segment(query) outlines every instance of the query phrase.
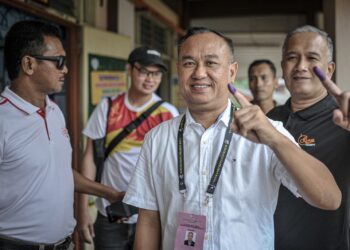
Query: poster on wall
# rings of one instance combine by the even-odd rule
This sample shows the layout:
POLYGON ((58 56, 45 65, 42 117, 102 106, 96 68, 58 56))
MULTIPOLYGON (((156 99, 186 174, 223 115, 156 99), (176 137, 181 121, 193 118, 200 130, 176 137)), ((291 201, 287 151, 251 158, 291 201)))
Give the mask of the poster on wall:
POLYGON ((93 54, 89 54, 89 101, 89 115, 93 111, 94 107, 99 103, 102 98, 110 96, 115 96, 122 92, 127 90, 127 77, 125 67, 127 61, 123 59, 93 54))
POLYGON ((96 70, 91 72, 91 81, 92 103, 93 105, 97 105, 101 99, 101 98, 109 96, 115 96, 121 92, 126 91, 127 87, 126 71, 112 71, 96 70))

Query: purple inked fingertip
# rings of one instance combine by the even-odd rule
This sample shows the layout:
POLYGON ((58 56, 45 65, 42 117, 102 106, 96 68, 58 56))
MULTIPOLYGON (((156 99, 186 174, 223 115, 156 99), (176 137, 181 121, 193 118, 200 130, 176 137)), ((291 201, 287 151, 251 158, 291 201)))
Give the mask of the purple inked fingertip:
POLYGON ((227 85, 229 90, 232 94, 235 94, 237 90, 236 89, 231 83, 227 83, 229 84, 227 85))
POLYGON ((324 73, 319 67, 315 66, 313 69, 314 73, 318 76, 318 78, 322 81, 326 80, 326 75, 324 73))

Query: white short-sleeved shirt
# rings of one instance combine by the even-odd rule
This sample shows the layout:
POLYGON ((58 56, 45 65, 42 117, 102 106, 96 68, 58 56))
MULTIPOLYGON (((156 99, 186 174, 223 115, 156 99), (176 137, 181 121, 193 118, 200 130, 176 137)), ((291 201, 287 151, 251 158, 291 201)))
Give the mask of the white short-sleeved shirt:
MULTIPOLYGON (((101 183, 111 186, 122 192, 126 191, 131 178, 134 172, 136 163, 139 155, 145 134, 152 128, 162 122, 170 119, 178 115, 177 109, 171 104, 164 102, 136 129, 119 143, 106 160, 104 164, 104 169, 102 174, 101 183)), ((112 99, 112 105, 109 118, 109 129, 108 133, 112 134, 111 138, 114 138, 124 127, 138 116, 154 103, 160 100, 160 97, 153 93, 151 99, 143 105, 139 107, 135 107, 130 104, 127 93, 122 93, 112 99)), ((95 109, 89 119, 83 132, 83 134, 92 139, 98 139, 104 137, 106 133, 106 119, 108 107, 107 99, 103 99, 95 109)), ((105 207, 109 205, 108 201, 101 198, 97 198, 96 205, 100 213, 106 216, 105 207)), ((136 216, 134 220, 128 221, 131 223, 136 223, 136 216)))
MULTIPOLYGON (((273 216, 277 201, 279 187, 281 182, 285 185, 298 197, 297 189, 293 181, 272 150, 266 145, 254 143, 234 133, 229 150, 213 197, 207 206, 204 205, 206 190, 213 172, 221 147, 229 121, 230 103, 216 123, 206 130, 199 124, 195 122, 187 110, 186 115, 186 122, 184 134, 184 149, 185 181, 187 188, 187 197, 185 201, 179 191, 178 180, 177 138, 179 125, 182 116, 177 117, 158 126, 147 134, 137 165, 135 173, 129 185, 124 202, 145 209, 159 211, 161 220, 162 234, 162 246, 164 250, 174 248, 177 225, 177 212, 182 211, 190 213, 205 215, 207 219, 207 226, 204 249, 208 250, 229 249, 245 250, 250 249, 274 249, 274 233, 273 216)), ((270 121, 284 135, 293 140, 280 122, 270 121)))
POLYGON ((54 243, 72 234, 75 226, 75 220, 73 216, 74 188, 73 177, 71 165, 71 155, 72 151, 69 137, 66 127, 64 117, 58 106, 46 97, 45 119, 40 113, 39 109, 21 98, 7 87, 0 97, 0 234, 24 240, 42 243, 54 243))

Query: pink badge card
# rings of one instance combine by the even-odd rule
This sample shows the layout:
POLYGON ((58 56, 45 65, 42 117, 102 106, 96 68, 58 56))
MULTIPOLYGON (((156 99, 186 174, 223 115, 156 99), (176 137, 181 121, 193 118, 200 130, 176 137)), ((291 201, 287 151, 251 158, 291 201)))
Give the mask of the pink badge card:
POLYGON ((206 217, 203 215, 198 215, 180 212, 178 214, 178 226, 176 234, 175 245, 174 250, 203 250, 205 231, 206 233, 206 217))

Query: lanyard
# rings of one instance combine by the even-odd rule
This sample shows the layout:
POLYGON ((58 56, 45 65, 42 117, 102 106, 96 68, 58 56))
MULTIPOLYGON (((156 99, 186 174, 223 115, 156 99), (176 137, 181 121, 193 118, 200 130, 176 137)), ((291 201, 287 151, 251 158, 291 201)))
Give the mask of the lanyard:
MULTIPOLYGON (((228 126, 226 130, 225 137, 215 166, 214 171, 209 184, 207 188, 206 194, 206 198, 205 203, 208 204, 209 200, 213 195, 217 185, 224 163, 229 147, 233 133, 230 127, 233 117, 233 113, 236 108, 233 104, 231 106, 230 117, 228 126)), ((185 197, 186 191, 185 177, 184 168, 184 161, 183 140, 183 136, 186 119, 186 115, 184 115, 181 120, 178 133, 178 167, 179 189, 180 193, 185 197)))

